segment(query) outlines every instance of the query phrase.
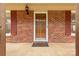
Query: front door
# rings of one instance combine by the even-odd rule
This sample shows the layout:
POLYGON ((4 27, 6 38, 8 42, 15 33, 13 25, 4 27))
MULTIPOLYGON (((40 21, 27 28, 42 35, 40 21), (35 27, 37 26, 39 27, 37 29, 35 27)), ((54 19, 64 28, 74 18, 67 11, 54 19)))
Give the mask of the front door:
POLYGON ((34 41, 40 42, 41 40, 41 42, 44 41, 44 42, 48 41, 48 36, 47 31, 48 33, 47 28, 48 30, 47 21, 48 23, 47 18, 47 12, 34 12, 34 41))

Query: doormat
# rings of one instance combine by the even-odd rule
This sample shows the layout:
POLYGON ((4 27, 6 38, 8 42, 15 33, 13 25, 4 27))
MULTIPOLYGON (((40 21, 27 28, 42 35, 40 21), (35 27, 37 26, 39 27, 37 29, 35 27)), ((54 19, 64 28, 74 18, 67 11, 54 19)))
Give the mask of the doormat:
POLYGON ((34 42, 32 46, 33 47, 48 47, 48 42, 34 42))

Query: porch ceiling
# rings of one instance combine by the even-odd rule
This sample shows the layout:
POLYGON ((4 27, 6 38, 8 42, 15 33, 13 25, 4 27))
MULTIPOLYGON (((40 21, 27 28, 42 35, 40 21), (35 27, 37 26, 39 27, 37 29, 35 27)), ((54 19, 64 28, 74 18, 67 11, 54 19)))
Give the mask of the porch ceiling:
MULTIPOLYGON (((69 3, 71 4, 65 3, 61 4, 57 3, 55 3, 51 4, 53 3, 47 4, 48 3, 44 4, 39 4, 41 3, 37 4, 31 3, 33 4, 28 3, 27 5, 28 5, 30 10, 41 11, 54 10, 75 10, 76 8, 76 4, 69 3)), ((6 10, 25 10, 25 5, 27 4, 19 3, 17 4, 6 4, 6 6, 5 4, 6 10)))

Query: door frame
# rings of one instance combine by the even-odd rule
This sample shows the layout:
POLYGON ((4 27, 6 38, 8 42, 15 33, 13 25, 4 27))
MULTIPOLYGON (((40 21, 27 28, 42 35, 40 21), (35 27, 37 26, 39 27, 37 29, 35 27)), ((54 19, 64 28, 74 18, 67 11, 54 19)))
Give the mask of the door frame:
POLYGON ((33 41, 36 42, 41 42, 39 41, 44 42, 48 42, 48 12, 47 11, 45 12, 35 12, 34 10, 34 37, 33 41), (36 25, 35 21, 36 19, 35 18, 35 14, 41 14, 39 13, 46 14, 46 40, 35 40, 36 38, 35 34, 36 32, 35 27, 36 29, 36 25))

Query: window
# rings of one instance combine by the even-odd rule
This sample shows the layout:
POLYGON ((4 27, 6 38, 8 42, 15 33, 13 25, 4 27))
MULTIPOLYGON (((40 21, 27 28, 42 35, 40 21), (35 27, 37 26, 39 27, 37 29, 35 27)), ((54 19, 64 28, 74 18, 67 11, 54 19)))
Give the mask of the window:
POLYGON ((12 13, 8 10, 6 10, 6 36, 10 36, 11 34, 11 18, 10 13, 12 13))
POLYGON ((76 14, 76 11, 71 11, 71 32, 72 30, 71 35, 74 36, 75 36, 76 32, 76 16, 75 18, 76 14))

